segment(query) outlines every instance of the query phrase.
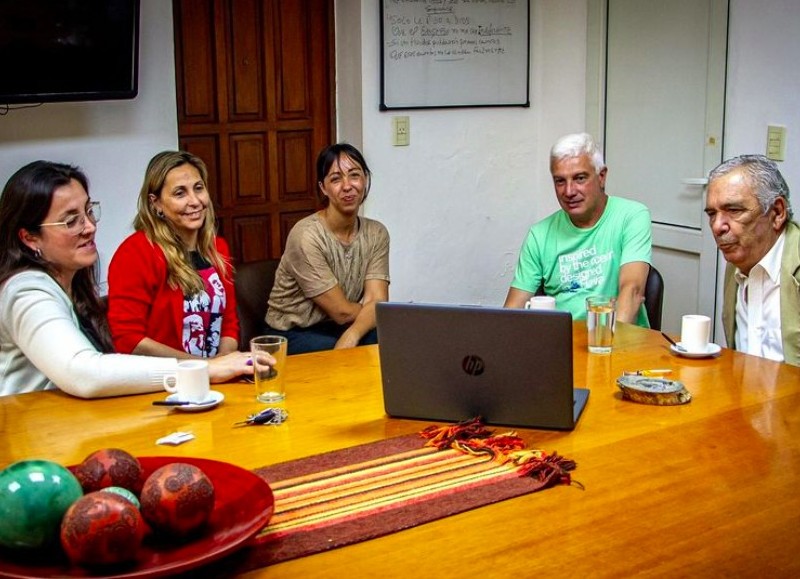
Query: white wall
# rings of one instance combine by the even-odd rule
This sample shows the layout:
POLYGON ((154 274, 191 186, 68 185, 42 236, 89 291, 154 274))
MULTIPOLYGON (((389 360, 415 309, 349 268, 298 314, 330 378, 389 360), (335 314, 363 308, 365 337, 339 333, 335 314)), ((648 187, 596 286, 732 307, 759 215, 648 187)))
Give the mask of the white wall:
POLYGON ((361 0, 336 0, 335 7, 336 79, 336 135, 338 141, 347 142, 361 149, 363 148, 362 104, 361 99, 362 90, 361 43, 361 0))
MULTIPOLYGON (((364 214, 384 221, 392 236, 392 299, 457 303, 501 304, 510 282, 520 246, 530 224, 557 208, 547 166, 548 147, 560 134, 584 129, 587 0, 532 0, 531 49, 531 108, 426 110, 380 112, 379 3, 373 0, 337 0, 339 74, 351 74, 346 86, 338 86, 338 108, 350 116, 339 119, 339 134, 361 145, 375 173, 374 186, 364 214), (411 117, 411 146, 391 147, 391 118, 398 113, 411 117), (361 54, 351 54, 358 46, 342 37, 360 14, 361 54), (353 95, 352 76, 361 77, 361 94, 353 95), (350 98, 359 98, 359 106, 347 105, 350 98)), ((81 165, 90 176, 93 197, 105 204, 98 239, 102 266, 106 266, 117 245, 130 232, 136 197, 148 159, 156 152, 177 146, 171 3, 158 0, 143 0, 139 95, 135 100, 92 103, 48 104, 32 109, 13 110, 0 118, 0 182, 22 165, 39 157, 81 165)), ((764 151, 767 123, 785 124, 788 128, 787 161, 781 165, 793 193, 794 206, 800 214, 800 111, 795 103, 800 90, 800 72, 795 64, 800 53, 800 3, 795 0, 732 0, 725 155, 764 151)))
POLYGON ((135 213, 136 201, 147 163, 154 154, 165 149, 175 149, 178 145, 171 3, 160 0, 142 0, 138 97, 132 100, 96 102, 44 104, 34 108, 13 108, 0 119, 0 186, 4 185, 13 172, 29 162, 39 159, 76 164, 87 173, 90 183, 90 196, 102 203, 102 216, 96 239, 100 255, 101 280, 105 280, 105 270, 116 247, 132 230, 131 222, 135 213))
POLYGON ((731 0, 724 154, 725 158, 748 153, 766 154, 767 125, 771 124, 787 126, 786 160, 778 165, 792 192, 791 197, 796 220, 800 219, 800 80, 800 67, 797 62, 800 56, 800 2, 796 0, 731 0))
MULTIPOLYGON (((800 69, 797 64, 800 53, 800 3, 796 0, 762 0, 758 2, 747 0, 730 0, 728 69, 727 76, 724 148, 724 158, 751 153, 766 154, 767 125, 772 124, 787 126, 786 160, 777 163, 789 187, 795 222, 800 220, 800 108, 797 103, 800 92, 800 69)), ((719 256, 717 303, 720 312, 722 304, 722 281, 724 277, 725 261, 719 256)), ((715 331, 720 343, 724 342, 721 319, 717 319, 715 331)))
MULTIPOLYGON (((548 147, 560 134, 585 129, 585 100, 587 0, 532 0, 531 51, 531 108, 379 111, 380 67, 378 3, 371 0, 337 0, 337 6, 361 1, 361 49, 363 148, 374 172, 374 186, 364 213, 385 222, 392 236, 391 299, 403 300, 493 304, 501 303, 511 280, 520 245, 530 224, 557 208, 547 166, 548 147), (411 120, 411 146, 391 147, 391 116, 408 115, 411 120)), ((725 143, 725 157, 748 152, 765 152, 767 123, 783 124, 788 127, 787 161, 780 165, 793 193, 793 204, 800 215, 800 108, 795 105, 800 91, 800 69, 795 65, 800 52, 800 3, 795 0, 731 0, 725 143)), ((339 108, 349 95, 339 94, 339 108)))
MULTIPOLYGON (((533 0, 531 18, 531 108, 492 108, 434 109, 379 112, 380 78, 379 2, 364 0, 362 5, 362 66, 363 150, 375 177, 364 214, 383 221, 391 233, 391 296, 392 300, 502 305, 513 275, 519 248, 531 224, 558 208, 547 168, 551 143, 562 134, 584 129, 585 103, 586 0, 533 0), (391 118, 397 115, 410 116, 410 147, 391 146, 391 118)), ((340 103, 351 96, 340 94, 340 103)))

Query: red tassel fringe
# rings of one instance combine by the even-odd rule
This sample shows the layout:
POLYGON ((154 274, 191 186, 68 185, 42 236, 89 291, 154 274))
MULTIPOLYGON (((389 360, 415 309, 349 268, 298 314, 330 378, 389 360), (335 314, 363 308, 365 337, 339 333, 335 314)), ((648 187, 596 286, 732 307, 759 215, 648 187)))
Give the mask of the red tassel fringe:
POLYGON ((478 455, 484 454, 503 464, 510 463, 516 466, 520 476, 529 476, 543 482, 545 487, 561 484, 569 485, 573 482, 583 488, 577 481, 573 481, 570 474, 577 466, 575 462, 555 453, 548 455, 545 451, 531 449, 526 451, 524 442, 514 431, 496 435, 485 427, 479 417, 452 425, 444 426, 430 425, 419 434, 427 440, 425 446, 433 446, 440 450, 452 448, 468 454, 478 455))

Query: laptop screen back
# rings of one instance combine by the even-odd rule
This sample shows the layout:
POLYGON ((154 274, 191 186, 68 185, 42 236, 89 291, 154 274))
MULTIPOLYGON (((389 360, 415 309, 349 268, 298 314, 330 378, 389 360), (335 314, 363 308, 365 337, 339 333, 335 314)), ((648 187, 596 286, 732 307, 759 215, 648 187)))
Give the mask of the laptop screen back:
POLYGON ((536 428, 573 429, 589 391, 573 389, 572 340, 572 319, 570 313, 466 306, 396 303, 388 302, 377 305, 377 324, 385 410, 389 416, 455 422, 480 416, 486 423, 536 428))

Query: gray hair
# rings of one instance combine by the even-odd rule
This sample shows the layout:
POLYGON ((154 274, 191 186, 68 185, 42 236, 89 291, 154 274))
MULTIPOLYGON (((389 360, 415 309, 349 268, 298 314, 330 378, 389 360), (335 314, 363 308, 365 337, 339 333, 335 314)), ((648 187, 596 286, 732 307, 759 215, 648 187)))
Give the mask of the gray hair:
POLYGON ((784 198, 789 221, 793 216, 789 195, 789 189, 775 162, 762 155, 742 155, 728 160, 719 165, 709 173, 709 184, 719 178, 723 177, 736 170, 741 169, 754 189, 754 193, 761 207, 763 213, 766 214, 779 197, 784 198))
POLYGON ((587 133, 578 133, 566 135, 558 139, 551 149, 550 156, 551 163, 555 161, 587 155, 590 159, 597 173, 605 168, 603 154, 591 135, 587 133))

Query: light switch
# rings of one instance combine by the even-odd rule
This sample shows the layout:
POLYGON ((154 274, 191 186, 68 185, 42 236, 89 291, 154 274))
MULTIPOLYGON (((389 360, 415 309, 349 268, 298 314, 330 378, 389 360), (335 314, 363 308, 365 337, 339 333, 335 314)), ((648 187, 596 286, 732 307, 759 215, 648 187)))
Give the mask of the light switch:
POLYGON ((397 116, 392 118, 393 139, 392 142, 394 146, 408 146, 410 143, 410 120, 408 116, 397 116))
POLYGON ((775 125, 769 125, 768 128, 766 155, 769 159, 776 161, 784 161, 785 157, 786 137, 786 127, 775 125))

